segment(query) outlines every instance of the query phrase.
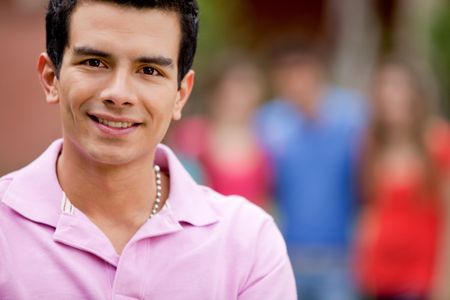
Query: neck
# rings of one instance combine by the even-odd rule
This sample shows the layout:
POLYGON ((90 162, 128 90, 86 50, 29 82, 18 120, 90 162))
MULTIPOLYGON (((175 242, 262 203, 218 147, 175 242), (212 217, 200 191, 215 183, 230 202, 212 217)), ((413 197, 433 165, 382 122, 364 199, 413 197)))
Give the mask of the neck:
POLYGON ((216 127, 230 127, 234 128, 238 127, 247 127, 248 125, 251 121, 251 113, 236 112, 234 113, 231 112, 225 113, 221 111, 214 111, 211 116, 212 125, 216 127))
POLYGON ((318 112, 319 106, 321 101, 324 96, 324 90, 322 86, 318 85, 317 87, 312 87, 308 90, 303 91, 300 95, 297 95, 297 97, 293 97, 296 105, 301 112, 309 119, 316 119, 318 112))
POLYGON ((63 151, 58 161, 57 168, 58 177, 61 185, 67 196, 74 205, 94 221, 104 219, 113 220, 118 223, 141 223, 148 219, 156 193, 155 175, 153 169, 153 156, 149 157, 145 162, 116 166, 94 162, 75 151, 71 151, 70 147, 63 147, 63 151))

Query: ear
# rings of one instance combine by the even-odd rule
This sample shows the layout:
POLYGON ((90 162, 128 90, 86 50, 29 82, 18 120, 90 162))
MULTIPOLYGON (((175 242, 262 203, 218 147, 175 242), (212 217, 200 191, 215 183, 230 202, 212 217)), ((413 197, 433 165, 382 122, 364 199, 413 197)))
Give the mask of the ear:
POLYGON ((42 86, 45 93, 47 103, 51 104, 55 104, 59 102, 59 95, 57 85, 58 80, 56 74, 56 70, 54 66, 47 53, 40 53, 37 65, 37 69, 39 76, 40 81, 42 86))
POLYGON ((177 120, 181 119, 182 111, 183 108, 187 102, 192 90, 194 84, 195 78, 195 72, 191 69, 185 76, 181 82, 180 87, 177 93, 177 98, 176 100, 172 118, 174 119, 172 120, 177 120))

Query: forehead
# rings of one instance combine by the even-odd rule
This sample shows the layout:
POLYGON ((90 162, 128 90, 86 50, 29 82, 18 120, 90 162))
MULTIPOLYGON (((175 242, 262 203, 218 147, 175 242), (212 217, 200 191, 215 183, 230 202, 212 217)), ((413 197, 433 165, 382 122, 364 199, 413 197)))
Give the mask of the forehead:
POLYGON ((181 29, 178 12, 154 8, 136 8, 128 6, 118 5, 113 3, 96 1, 83 1, 76 6, 72 14, 70 21, 68 47, 87 46, 98 48, 111 51, 124 51, 138 55, 145 54, 163 54, 177 57, 181 38, 181 29))

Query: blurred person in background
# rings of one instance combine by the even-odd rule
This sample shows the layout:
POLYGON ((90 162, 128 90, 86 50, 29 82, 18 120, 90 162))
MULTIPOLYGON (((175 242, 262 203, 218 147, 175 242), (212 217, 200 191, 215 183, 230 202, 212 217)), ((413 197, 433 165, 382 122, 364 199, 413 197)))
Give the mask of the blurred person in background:
POLYGON ((316 49, 298 42, 288 42, 276 48, 273 52, 269 65, 276 96, 259 110, 256 120, 256 127, 260 138, 271 157, 275 170, 275 197, 281 221, 281 227, 287 242, 289 253, 294 266, 300 299, 317 300, 344 300, 354 299, 353 283, 349 266, 349 249, 355 210, 355 190, 353 182, 356 140, 362 124, 363 109, 362 100, 358 95, 328 84, 326 64, 316 49))
POLYGON ((216 190, 226 195, 237 194, 245 197, 256 204, 266 209, 270 207, 271 182, 272 176, 267 157, 257 139, 252 123, 256 109, 262 100, 264 91, 263 84, 263 77, 260 70, 254 62, 244 53, 235 50, 223 54, 217 58, 212 68, 207 86, 208 124, 204 150, 201 156, 201 160, 208 184, 216 190))
MULTIPOLYGON (((418 75, 411 66, 401 60, 391 59, 381 63, 374 77, 372 100, 372 115, 362 147, 361 162, 361 186, 363 206, 357 237, 357 259, 355 265, 357 269, 362 292, 367 299, 412 300, 432 299, 432 290, 435 285, 433 281, 439 279, 437 266, 442 265, 444 256, 440 255, 442 236, 449 234, 443 229, 446 202, 448 197, 444 197, 445 189, 448 189, 450 164, 450 132, 448 124, 431 115, 429 106, 430 98, 418 75)), ((450 295, 439 294, 435 300, 449 300, 450 295)))
POLYGON ((240 195, 245 197, 266 210, 270 210, 270 197, 273 177, 267 157, 257 139, 252 123, 255 112, 263 97, 263 77, 256 63, 242 51, 230 50, 223 53, 216 58, 210 69, 210 73, 205 83, 207 115, 195 115, 187 118, 175 125, 170 136, 171 144, 175 145, 175 150, 190 161, 198 162, 203 172, 204 181, 216 190, 226 195, 240 195))

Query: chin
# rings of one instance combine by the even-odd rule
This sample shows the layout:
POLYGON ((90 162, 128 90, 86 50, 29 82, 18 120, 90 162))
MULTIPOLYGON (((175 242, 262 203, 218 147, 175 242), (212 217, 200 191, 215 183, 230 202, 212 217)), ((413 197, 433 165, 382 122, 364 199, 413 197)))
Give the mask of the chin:
POLYGON ((77 139, 72 139, 66 136, 65 140, 67 141, 66 145, 70 152, 74 157, 78 156, 80 160, 84 161, 88 164, 106 165, 113 166, 126 165, 138 161, 142 162, 146 160, 146 156, 151 155, 150 147, 141 143, 137 143, 136 141, 112 140, 89 136, 77 139))
POLYGON ((121 147, 113 145, 105 145, 93 143, 88 143, 85 148, 85 153, 88 159, 95 163, 114 166, 127 164, 132 161, 134 156, 132 152, 126 147, 121 147))
POLYGON ((93 156, 93 159, 98 163, 103 165, 116 166, 125 165, 130 163, 131 161, 130 157, 124 157, 123 155, 107 154, 103 154, 100 156, 93 156))

